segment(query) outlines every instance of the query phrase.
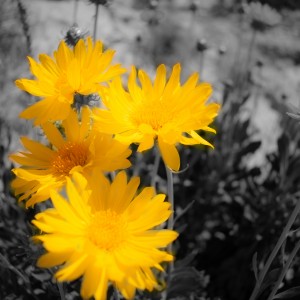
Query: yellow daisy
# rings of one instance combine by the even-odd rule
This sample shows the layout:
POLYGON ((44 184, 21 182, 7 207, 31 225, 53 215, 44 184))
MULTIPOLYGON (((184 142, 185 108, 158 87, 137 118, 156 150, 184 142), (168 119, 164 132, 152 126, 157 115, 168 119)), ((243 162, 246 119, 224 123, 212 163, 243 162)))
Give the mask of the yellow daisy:
POLYGON ((19 199, 20 201, 28 199, 26 205, 27 207, 48 199, 50 195, 50 189, 60 190, 66 183, 66 178, 76 171, 82 173, 87 176, 96 168, 105 171, 112 171, 129 167, 131 165, 127 158, 131 153, 127 146, 115 140, 111 136, 97 132, 91 128, 90 121, 90 112, 88 108, 82 109, 82 119, 79 123, 77 114, 72 110, 67 119, 62 122, 64 131, 64 135, 50 122, 42 124, 42 128, 47 138, 52 146, 48 147, 36 141, 31 140, 25 137, 21 138, 23 144, 27 151, 11 155, 10 158, 22 166, 12 170, 17 177, 12 183, 12 187, 17 195, 22 195, 19 199))
POLYGON ((25 79, 20 79, 16 81, 16 85, 21 89, 35 96, 42 97, 43 99, 24 110, 19 116, 26 119, 35 119, 34 124, 39 125, 50 120, 64 120, 69 114, 76 94, 87 95, 99 92, 101 87, 99 83, 105 82, 125 72, 125 70, 119 64, 111 66, 111 62, 115 51, 112 50, 102 51, 103 45, 99 40, 93 45, 92 39, 88 37, 86 43, 81 39, 73 49, 69 48, 63 40, 60 44, 58 50, 54 52, 54 59, 44 53, 39 56, 40 64, 30 57, 28 57, 29 61, 31 73, 37 78, 33 80, 25 79))
POLYGON ((52 190, 51 197, 54 207, 36 215, 36 220, 32 221, 44 234, 34 237, 42 242, 47 252, 38 261, 38 266, 48 268, 63 264, 55 275, 58 281, 71 281, 83 276, 81 288, 81 295, 85 300, 93 296, 97 300, 106 300, 108 283, 112 283, 122 294, 127 299, 133 299, 136 289, 152 291, 158 285, 152 269, 164 270, 160 264, 165 261, 173 261, 173 256, 161 250, 178 237, 176 231, 152 229, 167 220, 171 213, 169 203, 164 201, 166 195, 160 194, 154 195, 154 187, 146 187, 135 197, 140 180, 137 176, 128 181, 124 171, 117 174, 115 180, 111 183, 102 175, 93 178, 89 185, 91 192, 86 187, 85 179, 78 173, 74 174, 75 185, 69 178, 66 185, 69 202, 52 190))
POLYGON ((111 82, 108 87, 103 90, 103 99, 107 109, 95 109, 95 128, 103 133, 115 134, 116 139, 126 144, 139 143, 138 151, 143 151, 152 148, 156 139, 164 162, 172 169, 177 171, 180 167, 180 158, 175 145, 179 143, 186 145, 204 144, 212 147, 212 145, 198 134, 195 130, 200 130, 209 131, 215 133, 215 130, 208 126, 217 115, 219 109, 219 105, 215 103, 205 104, 212 92, 211 84, 205 83, 197 84, 198 80, 198 74, 194 72, 182 86, 180 83, 180 65, 178 64, 173 67, 172 72, 168 81, 166 79, 166 68, 163 64, 158 67, 154 83, 152 83, 148 75, 142 70, 138 71, 138 76, 141 86, 136 81, 136 70, 133 66, 128 82, 128 91, 124 90, 120 79, 116 79, 111 82))

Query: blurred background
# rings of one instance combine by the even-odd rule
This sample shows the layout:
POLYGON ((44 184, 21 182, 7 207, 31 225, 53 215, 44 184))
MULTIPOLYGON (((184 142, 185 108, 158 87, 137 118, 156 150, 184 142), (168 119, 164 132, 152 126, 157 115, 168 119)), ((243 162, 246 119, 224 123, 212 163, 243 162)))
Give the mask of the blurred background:
MULTIPOLYGON (((30 55, 36 59, 40 53, 52 54, 62 39, 78 38, 92 35, 95 22, 95 8, 98 2, 97 38, 103 41, 106 47, 116 49, 115 59, 129 69, 132 64, 143 69, 153 76, 158 65, 164 63, 170 68, 178 61, 182 66, 182 82, 193 72, 200 72, 201 80, 211 83, 214 89, 212 101, 222 104, 221 112, 214 125, 218 134, 205 136, 216 146, 214 151, 199 146, 181 149, 182 165, 188 166, 186 171, 175 175, 176 228, 181 234, 176 246, 180 281, 175 280, 168 298, 240 300, 248 299, 255 283, 254 271, 261 268, 282 230, 298 198, 300 178, 299 126, 300 102, 300 0, 265 0, 255 2, 232 0, 58 0, 2 0, 0 7, 0 136, 1 192, 0 211, 0 299, 54 299, 59 295, 48 270, 37 270, 34 263, 39 251, 28 240, 34 230, 30 224, 34 211, 23 209, 12 196, 9 188, 11 163, 7 159, 7 154, 19 148, 19 135, 36 135, 29 122, 18 119, 18 114, 35 99, 17 89, 13 83, 17 78, 30 77, 26 56, 30 55)), ((272 285, 299 236, 299 219, 294 225, 265 283, 260 299, 266 299, 272 285)), ((299 258, 296 257, 281 286, 282 291, 300 285, 299 258)), ((146 153, 146 163, 140 166, 147 185, 148 166, 154 163, 152 153, 146 153)), ((165 191, 166 186, 164 170, 162 165, 159 171, 158 190, 165 191)), ((75 283, 67 288, 67 299, 79 298, 75 283)), ((295 293, 289 299, 299 299, 295 293)))

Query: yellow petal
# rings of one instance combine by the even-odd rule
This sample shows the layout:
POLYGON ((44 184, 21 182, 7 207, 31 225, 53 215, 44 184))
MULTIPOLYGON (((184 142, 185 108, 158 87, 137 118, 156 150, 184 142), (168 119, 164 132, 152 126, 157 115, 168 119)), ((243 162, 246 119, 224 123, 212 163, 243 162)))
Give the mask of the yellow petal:
POLYGON ((71 258, 67 262, 58 272, 56 272, 55 276, 58 280, 59 281, 71 281, 76 279, 82 275, 85 271, 87 266, 86 262, 87 258, 87 254, 80 253, 80 254, 75 252, 71 258))
POLYGON ((161 64, 157 69, 156 76, 154 83, 154 87, 153 85, 154 90, 154 94, 157 96, 161 95, 165 87, 166 81, 166 69, 165 65, 161 64))
POLYGON ((50 268, 61 264, 65 262, 70 256, 72 252, 66 251, 68 252, 52 253, 47 253, 43 255, 38 259, 37 264, 38 267, 46 268, 50 268))
POLYGON ((193 139, 197 140, 199 144, 203 144, 211 147, 214 148, 214 146, 204 139, 194 131, 193 131, 189 132, 189 133, 193 139))
POLYGON ((127 178, 126 173, 123 171, 117 174, 112 184, 111 183, 110 192, 108 198, 109 207, 117 212, 119 212, 121 207, 122 207, 122 203, 125 191, 126 191, 127 183, 127 178))
POLYGON ((20 116, 21 118, 30 119, 35 119, 34 124, 36 126, 53 120, 54 115, 56 120, 64 120, 68 116, 71 109, 70 104, 59 101, 57 101, 57 98, 49 97, 51 98, 46 98, 38 102, 27 108, 22 112, 21 111, 20 116))
POLYGON ((82 297, 82 298, 87 299, 91 298, 96 292, 101 274, 101 267, 94 263, 95 264, 89 264, 85 272, 82 283, 80 293, 82 297))
POLYGON ((80 129, 78 121, 78 117, 76 112, 72 110, 70 110, 70 114, 69 114, 68 118, 63 121, 63 126, 65 131, 66 137, 67 140, 71 142, 77 142, 79 139, 80 129))
POLYGON ((98 285, 95 294, 94 293, 95 300, 103 300, 107 299, 107 294, 108 282, 107 273, 105 269, 103 269, 101 273, 97 276, 99 276, 98 283, 98 285))
POLYGON ((80 69, 80 65, 78 60, 75 58, 74 58, 69 65, 67 71, 67 76, 69 85, 70 85, 75 92, 79 91, 81 83, 80 69))
POLYGON ((158 137, 158 145, 163 159, 166 165, 173 170, 178 171, 180 167, 180 158, 177 150, 175 146, 174 145, 165 143, 161 137, 158 137))
POLYGON ((38 142, 31 140, 26 137, 21 137, 21 141, 25 148, 32 153, 38 158, 41 160, 48 161, 54 156, 54 151, 38 142))
POLYGON ((65 141, 56 126, 55 127, 52 123, 48 122, 49 123, 44 123, 42 126, 42 128, 50 143, 54 145, 57 148, 59 148, 63 146, 65 142, 65 141))

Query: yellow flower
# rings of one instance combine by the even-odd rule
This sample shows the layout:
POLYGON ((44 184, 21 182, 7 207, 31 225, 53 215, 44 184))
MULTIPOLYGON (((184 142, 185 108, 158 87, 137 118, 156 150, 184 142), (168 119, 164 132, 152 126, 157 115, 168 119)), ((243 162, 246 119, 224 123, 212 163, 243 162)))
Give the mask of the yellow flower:
POLYGON ((198 74, 194 72, 182 86, 180 83, 180 65, 178 64, 173 67, 171 75, 168 81, 166 79, 166 68, 163 64, 158 67, 154 83, 152 83, 148 75, 141 69, 138 73, 138 77, 141 84, 141 88, 136 81, 136 70, 133 66, 128 82, 128 92, 124 90, 120 79, 116 79, 111 82, 108 87, 103 90, 103 99, 107 109, 95 109, 95 128, 100 131, 106 133, 115 134, 115 138, 125 144, 138 143, 139 145, 138 151, 143 151, 152 148, 156 139, 164 162, 172 169, 177 171, 180 167, 180 158, 175 145, 179 143, 186 145, 202 144, 213 146, 199 135, 195 130, 201 130, 214 132, 216 131, 208 126, 217 114, 219 109, 219 105, 215 103, 205 104, 212 92, 211 86, 206 83, 197 84, 198 80, 198 74))
POLYGON ((126 299, 133 299, 136 289, 152 291, 158 285, 152 269, 153 268, 163 271, 160 262, 173 260, 173 256, 160 249, 164 247, 177 238, 178 234, 174 231, 153 229, 167 220, 171 213, 169 203, 164 201, 165 195, 161 194, 155 195, 153 187, 144 188, 139 195, 135 196, 140 180, 137 176, 128 182, 124 171, 117 174, 115 180, 111 183, 102 175, 93 178, 89 185, 92 190, 87 190, 85 179, 78 173, 74 174, 75 185, 69 178, 66 185, 69 202, 52 190, 51 197, 54 207, 36 215, 36 219, 32 222, 45 234, 34 237, 41 241, 47 252, 38 261, 38 266, 48 268, 63 264, 55 275, 58 281, 71 281, 83 276, 81 288, 81 295, 85 300, 93 296, 98 300, 106 299, 107 288, 110 283, 114 284, 126 299))
POLYGON ((21 79, 16 81, 16 85, 21 89, 35 96, 44 98, 23 111, 19 116, 26 119, 35 119, 34 125, 39 125, 51 120, 64 120, 69 115, 74 99, 75 94, 86 95, 97 93, 101 87, 99 83, 105 82, 121 74, 126 70, 119 65, 110 66, 114 53, 113 49, 102 52, 102 44, 99 40, 93 45, 92 39, 89 36, 86 43, 81 39, 73 49, 69 48, 63 40, 60 44, 58 50, 54 52, 54 59, 45 54, 39 56, 40 64, 30 57, 28 57, 32 74, 37 78, 33 80, 21 79))
POLYGON ((97 132, 90 127, 90 112, 88 108, 82 109, 82 119, 79 123, 77 114, 72 110, 67 119, 62 122, 64 130, 65 138, 55 126, 49 122, 42 125, 43 130, 52 147, 48 147, 36 141, 23 137, 21 140, 28 152, 20 152, 9 157, 23 167, 12 169, 17 178, 11 183, 16 195, 24 194, 18 199, 21 201, 30 198, 26 204, 27 207, 48 199, 50 195, 50 189, 60 190, 66 183, 66 178, 76 171, 82 173, 87 176, 96 168, 105 171, 112 171, 129 167, 131 165, 127 158, 131 153, 127 146, 115 140, 111 136, 97 132))

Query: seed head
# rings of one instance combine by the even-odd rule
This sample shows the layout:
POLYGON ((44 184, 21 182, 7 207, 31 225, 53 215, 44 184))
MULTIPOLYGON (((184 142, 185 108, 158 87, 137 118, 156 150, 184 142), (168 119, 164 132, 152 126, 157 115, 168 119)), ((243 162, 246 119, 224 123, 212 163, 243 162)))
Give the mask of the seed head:
POLYGON ((208 49, 208 45, 206 39, 203 38, 199 40, 196 45, 197 51, 202 52, 206 51, 208 49))
POLYGON ((77 25, 78 24, 74 24, 66 33, 64 39, 68 45, 74 47, 80 39, 84 39, 86 35, 87 32, 82 31, 77 25))

